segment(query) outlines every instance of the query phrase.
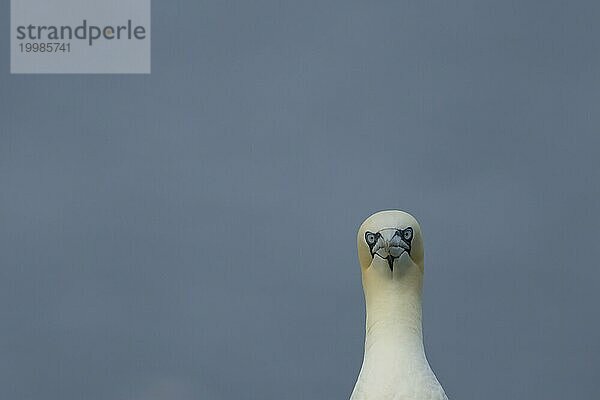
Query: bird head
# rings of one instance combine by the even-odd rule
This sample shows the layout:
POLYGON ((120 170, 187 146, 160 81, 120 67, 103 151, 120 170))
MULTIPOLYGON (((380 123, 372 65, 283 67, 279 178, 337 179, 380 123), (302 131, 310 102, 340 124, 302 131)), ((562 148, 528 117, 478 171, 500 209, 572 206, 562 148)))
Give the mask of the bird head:
POLYGON ((392 272, 396 268, 405 268, 415 264, 423 270, 423 247, 420 226, 414 217, 404 211, 390 210, 376 213, 367 218, 359 228, 357 239, 359 260, 363 271, 373 267, 377 269, 384 268, 392 272))

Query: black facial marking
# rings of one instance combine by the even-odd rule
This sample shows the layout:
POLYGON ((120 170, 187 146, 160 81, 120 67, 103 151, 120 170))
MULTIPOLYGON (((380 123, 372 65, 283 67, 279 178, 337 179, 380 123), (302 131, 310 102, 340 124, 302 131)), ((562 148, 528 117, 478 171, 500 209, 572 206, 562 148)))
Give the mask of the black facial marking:
POLYGON ((410 255, 412 239, 413 239, 413 230, 410 226, 404 229, 396 229, 392 238, 388 241, 393 243, 390 247, 390 243, 380 243, 376 250, 375 246, 383 236, 382 236, 381 231, 395 229, 393 228, 385 228, 375 233, 367 231, 365 234, 365 241, 369 247, 372 258, 376 255, 387 260, 389 268, 393 271, 393 263, 395 259, 400 257, 405 251, 410 255), (389 253, 398 254, 399 247, 403 250, 396 256, 389 253), (399 245, 398 238, 403 243, 399 245), (383 250, 383 254, 379 252, 383 250))
POLYGON ((409 246, 409 250, 408 251, 410 255, 411 242, 413 237, 413 231, 411 227, 407 227, 406 229, 402 230, 400 230, 402 240, 409 246))
POLYGON ((390 255, 390 256, 387 257, 387 260, 390 270, 393 271, 393 267, 394 257, 390 255))
POLYGON ((372 233, 368 231, 365 234, 365 240, 368 245, 370 249, 371 254, 373 257, 373 249, 379 238, 381 236, 379 232, 375 233, 372 233))

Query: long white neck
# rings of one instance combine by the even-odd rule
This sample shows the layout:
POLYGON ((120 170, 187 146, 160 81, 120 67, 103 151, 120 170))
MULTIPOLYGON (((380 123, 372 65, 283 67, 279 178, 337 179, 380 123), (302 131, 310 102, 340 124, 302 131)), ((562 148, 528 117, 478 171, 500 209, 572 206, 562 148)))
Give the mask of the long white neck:
MULTIPOLYGON (((424 353, 422 337, 422 310, 421 306, 422 286, 422 274, 416 267, 400 278, 392 279, 376 274, 369 275, 367 270, 363 278, 366 307, 365 361, 376 361, 379 368, 384 362, 393 363, 385 367, 395 367, 387 370, 391 372, 403 363, 415 361, 414 357, 424 353)), ((390 275, 394 274, 390 270, 390 275)))
POLYGON ((431 396, 431 393, 422 393, 422 386, 439 387, 442 393, 441 387, 430 368, 425 356, 422 332, 422 310, 421 306, 423 271, 417 265, 413 264, 407 268, 384 272, 373 267, 363 271, 363 284, 366 306, 366 326, 365 349, 362 368, 352 395, 351 400, 373 399, 382 400, 408 397, 415 400, 431 396))

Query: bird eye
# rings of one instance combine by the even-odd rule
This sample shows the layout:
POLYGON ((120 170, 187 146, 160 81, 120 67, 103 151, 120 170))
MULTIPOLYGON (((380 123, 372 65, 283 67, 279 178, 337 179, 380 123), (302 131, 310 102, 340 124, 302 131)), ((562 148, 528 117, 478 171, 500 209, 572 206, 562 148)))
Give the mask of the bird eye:
POLYGON ((365 236, 367 243, 372 244, 375 242, 375 235, 373 233, 367 232, 365 236))
POLYGON ((409 227, 403 231, 403 236, 405 240, 410 240, 412 237, 413 233, 412 228, 409 227))

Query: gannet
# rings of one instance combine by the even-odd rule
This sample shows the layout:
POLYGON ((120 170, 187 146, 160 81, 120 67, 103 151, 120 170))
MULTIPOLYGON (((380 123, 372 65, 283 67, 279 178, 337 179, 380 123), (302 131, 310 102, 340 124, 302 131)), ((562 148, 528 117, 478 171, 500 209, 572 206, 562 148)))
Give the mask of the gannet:
POLYGON ((403 211, 392 210, 378 212, 367 218, 359 228, 357 240, 366 308, 366 328, 363 363, 350 400, 449 400, 432 370, 425 355, 422 332, 422 309, 421 304, 424 267, 424 253, 420 226, 414 217, 403 211))

